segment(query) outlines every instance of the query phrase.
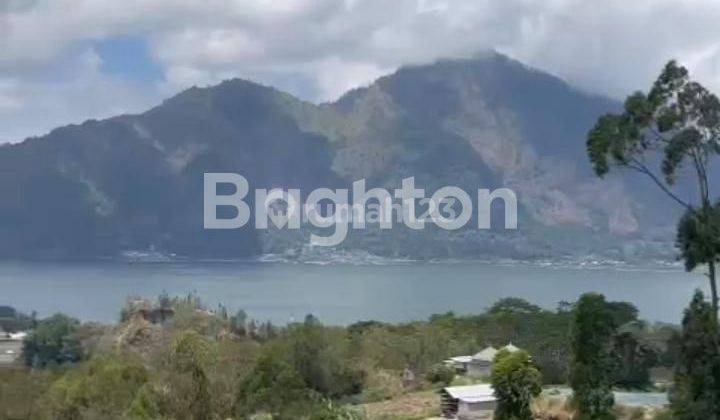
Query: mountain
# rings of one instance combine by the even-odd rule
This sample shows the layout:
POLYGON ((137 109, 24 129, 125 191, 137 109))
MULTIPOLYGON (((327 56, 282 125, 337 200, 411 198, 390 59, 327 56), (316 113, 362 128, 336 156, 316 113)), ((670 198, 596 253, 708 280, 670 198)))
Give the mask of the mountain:
MULTIPOLYGON (((653 193, 639 200, 630 192, 629 181, 619 177, 602 181, 595 178, 585 155, 585 135, 600 114, 620 108, 618 102, 577 91, 559 79, 492 52, 472 59, 440 61, 430 65, 405 67, 367 87, 350 91, 334 103, 315 105, 268 87, 235 78, 210 88, 191 88, 140 115, 128 115, 59 128, 47 135, 0 148, 0 258, 85 258, 112 257, 131 250, 171 253, 192 258, 235 258, 270 252, 293 254, 306 252, 310 229, 257 231, 250 224, 237 230, 203 230, 203 172, 238 172, 247 178, 252 188, 298 188, 305 192, 320 187, 348 187, 352 181, 365 178, 369 187, 398 188, 403 178, 412 176, 429 193, 444 185, 456 185, 473 194, 479 188, 511 187, 517 194, 519 205, 518 231, 463 229, 450 232, 435 227, 417 231, 396 225, 392 230, 369 229, 352 231, 340 248, 382 255, 424 257, 537 257, 587 253, 621 256, 654 238, 668 239, 668 227, 661 223, 666 212, 658 210, 653 193)), ((493 208, 493 216, 501 216, 502 209, 493 208)))

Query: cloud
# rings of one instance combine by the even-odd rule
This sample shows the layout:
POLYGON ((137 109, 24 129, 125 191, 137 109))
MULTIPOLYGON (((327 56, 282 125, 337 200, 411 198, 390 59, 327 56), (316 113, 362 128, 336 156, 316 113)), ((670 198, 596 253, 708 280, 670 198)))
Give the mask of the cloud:
POLYGON ((125 111, 138 111, 190 85, 208 85, 230 77, 242 77, 273 85, 313 101, 332 100, 350 88, 364 85, 404 64, 427 63, 443 57, 466 57, 492 47, 528 64, 557 75, 582 89, 619 98, 631 91, 648 86, 668 58, 677 58, 690 67, 695 77, 720 92, 720 45, 715 24, 720 18, 720 3, 710 0, 651 0, 590 2, 582 0, 286 0, 128 0, 121 2, 106 0, 6 0, 0 4, 0 114, 0 139, 18 140, 27 135, 41 133, 52 126, 125 111), (129 36, 146 40, 150 58, 162 73, 161 79, 142 84, 120 74, 104 74, 101 66, 88 64, 87 60, 104 60, 92 46, 99 41, 129 36))
POLYGON ((14 76, 0 77, 0 141, 15 142, 29 136, 43 134, 58 126, 79 122, 91 118, 102 118, 129 112, 139 112, 155 104, 160 94, 151 87, 141 86, 129 81, 100 73, 101 59, 93 49, 87 49, 73 56, 69 63, 62 63, 62 74, 57 78, 49 78, 45 75, 28 77, 14 76))

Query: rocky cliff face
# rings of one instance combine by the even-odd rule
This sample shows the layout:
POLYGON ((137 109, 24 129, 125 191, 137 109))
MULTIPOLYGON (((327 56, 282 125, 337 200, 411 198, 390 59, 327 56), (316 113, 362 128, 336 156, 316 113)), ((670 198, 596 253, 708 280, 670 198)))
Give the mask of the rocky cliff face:
POLYGON ((243 174, 254 188, 299 188, 306 191, 319 187, 347 187, 354 179, 367 179, 368 187, 398 188, 402 178, 411 176, 430 193, 441 186, 455 185, 474 193, 478 188, 513 188, 520 202, 518 231, 463 229, 451 232, 431 228, 416 232, 399 226, 387 232, 373 227, 351 233, 341 248, 363 250, 374 254, 431 257, 554 256, 566 253, 619 252, 627 240, 638 241, 647 231, 666 238, 653 194, 635 200, 623 178, 599 181, 592 174, 585 155, 585 135, 598 116, 620 106, 612 101, 578 92, 556 78, 494 53, 473 59, 444 61, 432 65, 403 68, 365 88, 351 91, 334 103, 314 105, 268 87, 236 79, 210 88, 191 88, 145 113, 61 128, 43 137, 0 148, 0 257, 45 257, 64 258, 113 256, 127 250, 152 250, 199 258, 231 258, 267 252, 295 252, 306 244, 310 231, 256 231, 252 226, 230 231, 209 231, 202 228, 202 178, 204 172, 235 172, 243 174))

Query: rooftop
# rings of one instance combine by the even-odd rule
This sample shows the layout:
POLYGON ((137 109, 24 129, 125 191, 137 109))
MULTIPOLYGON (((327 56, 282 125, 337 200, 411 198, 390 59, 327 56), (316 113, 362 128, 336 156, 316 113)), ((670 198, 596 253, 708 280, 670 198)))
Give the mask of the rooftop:
POLYGON ((472 360, 481 361, 486 361, 491 362, 493 361, 496 354, 497 354, 498 350, 491 346, 484 349, 472 356, 472 360))
POLYGON ((471 403, 480 402, 495 401, 496 399, 493 387, 489 384, 479 384, 475 385, 463 386, 447 387, 443 390, 448 393, 451 397, 460 401, 471 403))

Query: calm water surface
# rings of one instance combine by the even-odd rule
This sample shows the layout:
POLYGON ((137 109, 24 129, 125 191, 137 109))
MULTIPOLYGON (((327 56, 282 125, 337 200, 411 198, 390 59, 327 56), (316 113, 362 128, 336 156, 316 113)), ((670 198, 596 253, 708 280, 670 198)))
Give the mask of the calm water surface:
POLYGON ((593 291, 604 293, 609 299, 634 301, 645 319, 678 323, 695 287, 707 290, 705 278, 698 274, 688 274, 676 267, 595 267, 475 262, 431 263, 394 263, 379 265, 276 263, 260 262, 212 263, 130 263, 109 262, 88 264, 0 263, 0 305, 11 305, 24 311, 37 310, 41 317, 59 311, 87 321, 113 322, 117 320, 120 306, 128 295, 156 296, 165 290, 171 295, 195 292, 212 308, 221 302, 232 311, 243 308, 251 317, 280 324, 301 319, 310 312, 329 324, 346 324, 361 320, 403 321, 423 319, 434 313, 453 311, 460 314, 479 313, 501 297, 520 297, 552 310, 560 300, 574 301, 582 292, 593 291))

